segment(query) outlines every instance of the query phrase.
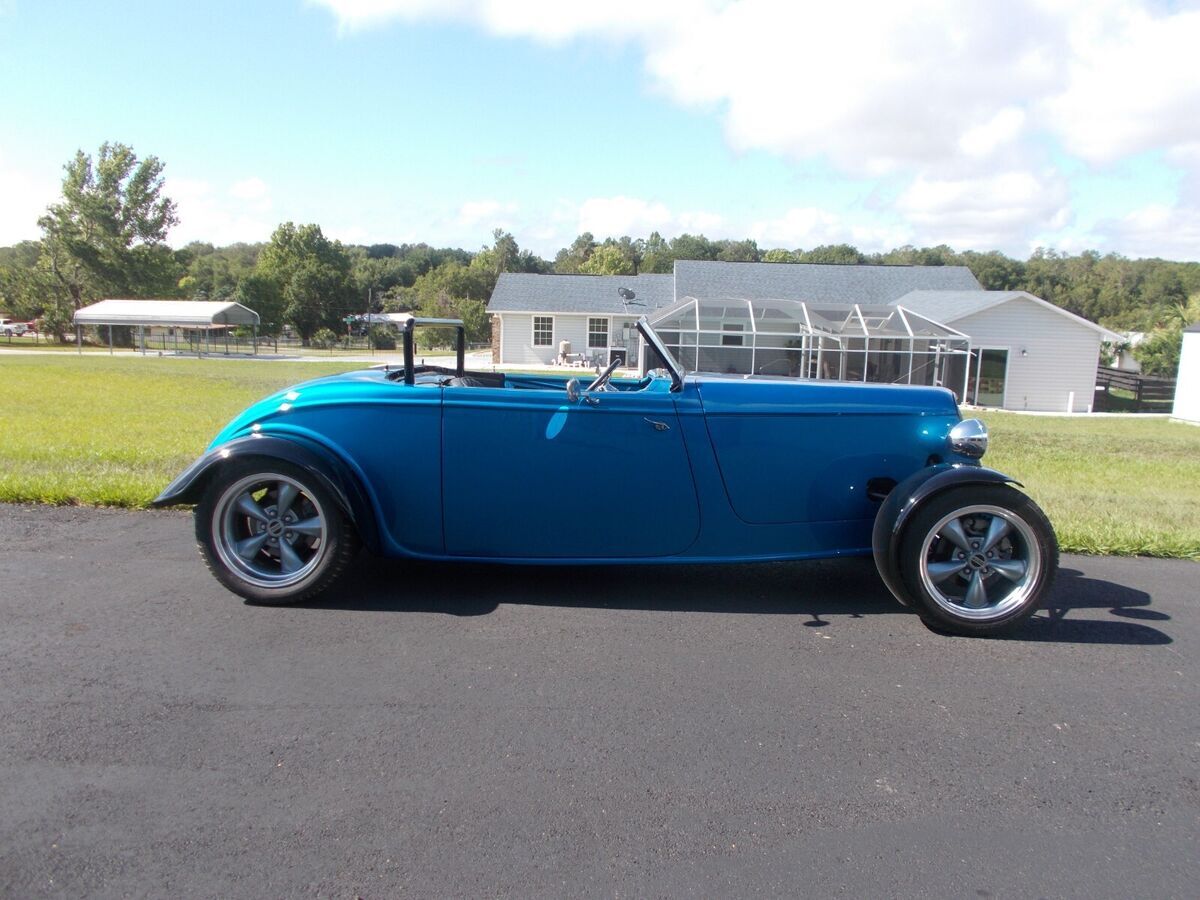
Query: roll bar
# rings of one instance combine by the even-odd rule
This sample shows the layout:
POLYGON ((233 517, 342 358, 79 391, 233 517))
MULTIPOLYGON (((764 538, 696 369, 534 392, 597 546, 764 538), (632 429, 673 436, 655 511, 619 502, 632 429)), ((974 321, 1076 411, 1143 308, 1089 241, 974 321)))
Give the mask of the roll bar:
POLYGON ((465 371, 465 325, 462 319, 409 317, 401 327, 405 368, 404 373, 405 384, 412 385, 415 381, 415 363, 414 330, 419 327, 452 327, 456 329, 456 376, 462 378, 465 371))

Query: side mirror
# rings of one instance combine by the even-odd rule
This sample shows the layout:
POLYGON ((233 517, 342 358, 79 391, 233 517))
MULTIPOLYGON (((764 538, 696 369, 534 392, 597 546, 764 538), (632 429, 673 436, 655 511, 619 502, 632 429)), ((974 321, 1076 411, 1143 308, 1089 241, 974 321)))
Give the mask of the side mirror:
POLYGON ((567 399, 571 403, 575 403, 579 402, 580 396, 580 384, 578 378, 572 378, 567 381, 566 386, 567 399))

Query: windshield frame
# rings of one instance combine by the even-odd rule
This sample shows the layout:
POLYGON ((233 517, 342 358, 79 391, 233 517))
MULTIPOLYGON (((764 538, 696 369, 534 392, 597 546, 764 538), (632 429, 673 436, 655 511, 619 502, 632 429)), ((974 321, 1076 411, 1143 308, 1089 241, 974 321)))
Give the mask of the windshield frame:
POLYGON ((672 382, 671 392, 677 392, 682 390, 684 373, 681 364, 674 358, 661 339, 650 325, 647 317, 643 315, 638 320, 636 324, 637 329, 643 338, 656 352, 665 363, 671 374, 672 382))

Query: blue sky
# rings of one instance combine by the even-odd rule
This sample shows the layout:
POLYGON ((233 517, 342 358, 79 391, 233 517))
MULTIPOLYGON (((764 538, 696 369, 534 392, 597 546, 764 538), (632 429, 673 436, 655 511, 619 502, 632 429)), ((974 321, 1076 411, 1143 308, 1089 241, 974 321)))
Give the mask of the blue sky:
POLYGON ((36 217, 56 195, 63 162, 113 139, 162 158, 182 220, 171 242, 264 240, 280 220, 313 221, 346 242, 411 241, 478 247, 497 225, 512 230, 522 245, 549 256, 584 229, 600 237, 690 231, 792 248, 845 240, 868 250, 946 242, 959 249, 1001 249, 1021 257, 1038 245, 1200 259, 1200 83, 1190 59, 1200 42, 1200 12, 1193 3, 1039 0, 838 4, 836 9, 770 0, 611 0, 603 6, 546 0, 327 0, 189 4, 0 1, 0 244, 37 236, 36 217))

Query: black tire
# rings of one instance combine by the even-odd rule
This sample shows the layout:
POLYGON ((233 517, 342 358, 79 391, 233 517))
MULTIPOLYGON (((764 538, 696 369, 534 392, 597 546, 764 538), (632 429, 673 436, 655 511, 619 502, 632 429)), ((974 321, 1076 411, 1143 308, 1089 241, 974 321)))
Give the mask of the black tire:
POLYGON ((194 511, 195 532, 201 556, 216 579, 232 592, 254 603, 277 605, 297 603, 323 593, 340 576, 361 547, 355 528, 336 499, 313 474, 282 460, 258 457, 238 460, 221 468, 209 479, 204 496, 194 511), (285 512, 278 511, 286 491, 285 512), (244 505, 245 496, 250 496, 251 505, 244 505))
POLYGON ((1058 569, 1058 545, 1052 526, 1037 503, 1013 487, 1000 484, 960 486, 935 495, 916 512, 900 537, 899 560, 900 576, 921 617, 932 630, 969 636, 990 636, 1012 631, 1028 619, 1044 603, 1058 569))

